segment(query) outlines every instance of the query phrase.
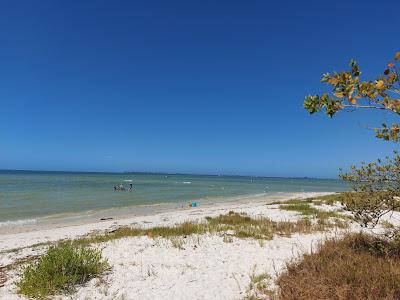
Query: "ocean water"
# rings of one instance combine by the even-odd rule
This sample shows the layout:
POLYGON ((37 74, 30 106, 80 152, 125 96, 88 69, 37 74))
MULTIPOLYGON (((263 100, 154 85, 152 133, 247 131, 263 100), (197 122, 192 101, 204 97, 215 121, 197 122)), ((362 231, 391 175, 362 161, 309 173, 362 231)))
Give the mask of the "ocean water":
POLYGON ((129 207, 134 211, 135 207, 165 203, 185 203, 191 200, 211 201, 216 199, 228 201, 235 198, 256 195, 292 192, 333 192, 347 190, 348 186, 340 180, 316 179, 251 177, 237 176, 178 175, 131 173, 83 173, 0 171, 0 226, 16 224, 26 224, 35 223, 38 218, 69 213, 80 213, 114 208, 129 207), (113 186, 123 183, 127 189, 130 183, 126 180, 132 180, 134 191, 114 191, 113 186))

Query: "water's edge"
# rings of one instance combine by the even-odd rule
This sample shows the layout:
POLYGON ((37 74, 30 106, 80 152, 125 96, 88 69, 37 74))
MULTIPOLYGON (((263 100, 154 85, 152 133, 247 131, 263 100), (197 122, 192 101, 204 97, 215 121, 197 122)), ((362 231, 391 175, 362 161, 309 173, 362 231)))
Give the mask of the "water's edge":
POLYGON ((277 201, 284 201, 289 199, 313 197, 316 195, 327 195, 335 192, 299 192, 295 193, 279 192, 274 193, 269 193, 229 197, 219 197, 196 200, 198 206, 195 208, 190 208, 188 203, 163 203, 148 205, 137 205, 113 208, 102 210, 93 210, 76 213, 70 213, 49 215, 35 219, 30 219, 4 222, 0 229, 0 235, 3 234, 34 231, 46 229, 74 226, 104 221, 117 220, 139 216, 143 216, 154 215, 167 212, 191 210, 190 211, 205 209, 217 205, 230 205, 250 203, 263 203, 267 204, 277 201))

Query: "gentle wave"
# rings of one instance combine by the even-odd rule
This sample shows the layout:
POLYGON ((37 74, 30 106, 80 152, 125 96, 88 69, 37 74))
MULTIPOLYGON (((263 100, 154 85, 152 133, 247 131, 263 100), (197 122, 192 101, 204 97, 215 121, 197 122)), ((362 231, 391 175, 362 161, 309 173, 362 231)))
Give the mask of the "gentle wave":
POLYGON ((0 222, 0 227, 16 226, 21 225, 30 225, 35 224, 37 223, 37 219, 22 219, 20 220, 16 220, 10 221, 10 220, 2 222, 0 222))

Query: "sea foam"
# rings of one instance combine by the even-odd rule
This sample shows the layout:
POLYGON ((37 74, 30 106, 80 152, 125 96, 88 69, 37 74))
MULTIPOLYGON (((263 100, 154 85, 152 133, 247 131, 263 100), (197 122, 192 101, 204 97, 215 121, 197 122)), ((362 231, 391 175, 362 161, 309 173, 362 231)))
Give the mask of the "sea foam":
POLYGON ((0 227, 10 227, 14 226, 29 225, 36 224, 37 220, 38 219, 21 219, 19 220, 9 220, 2 222, 0 222, 0 227))

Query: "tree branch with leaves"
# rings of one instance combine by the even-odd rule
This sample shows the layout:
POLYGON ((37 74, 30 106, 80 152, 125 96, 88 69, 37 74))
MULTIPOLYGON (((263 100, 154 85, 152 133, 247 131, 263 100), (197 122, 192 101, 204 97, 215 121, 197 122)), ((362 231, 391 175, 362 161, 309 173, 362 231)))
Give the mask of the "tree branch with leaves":
MULTIPOLYGON (((311 95, 306 97, 304 101, 304 108, 308 110, 311 114, 324 110, 328 116, 332 117, 338 112, 342 110, 372 109, 385 110, 400 116, 400 83, 399 74, 396 64, 400 59, 400 51, 395 54, 393 61, 388 63, 386 68, 380 76, 373 80, 365 81, 360 81, 361 70, 355 60, 350 60, 350 71, 344 71, 324 74, 321 81, 331 87, 331 92, 320 95, 311 95)), ((388 141, 391 140, 397 142, 399 138, 400 130, 400 126, 395 123, 389 126, 384 123, 382 127, 374 128, 377 137, 388 141)))

